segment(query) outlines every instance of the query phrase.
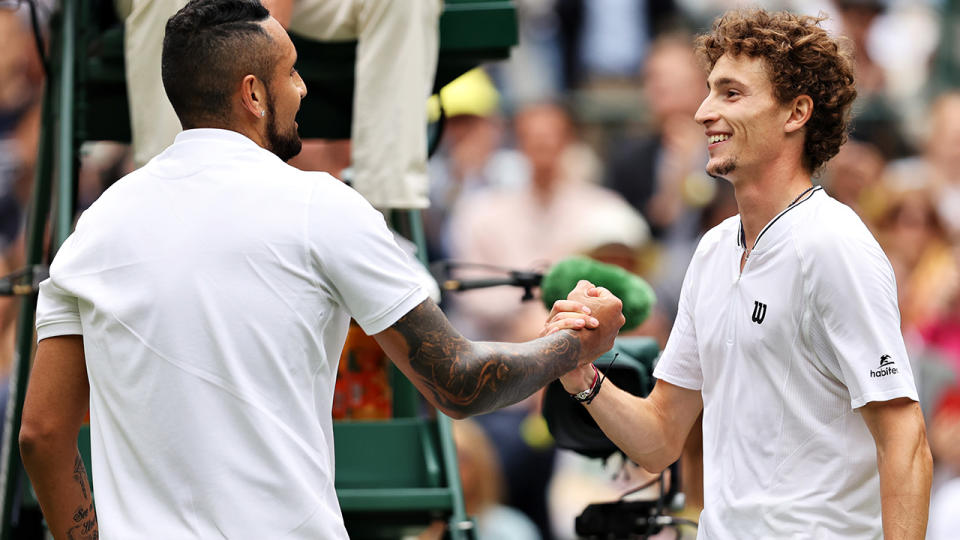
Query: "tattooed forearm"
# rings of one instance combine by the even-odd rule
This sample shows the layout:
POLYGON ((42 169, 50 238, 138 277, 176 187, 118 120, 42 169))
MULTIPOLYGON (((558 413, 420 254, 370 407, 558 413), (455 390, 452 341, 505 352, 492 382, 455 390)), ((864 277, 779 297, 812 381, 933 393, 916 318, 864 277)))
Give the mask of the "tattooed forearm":
POLYGON ((428 387, 439 405, 466 415, 478 414, 520 401, 559 376, 576 367, 580 351, 580 340, 570 332, 562 331, 531 342, 519 344, 497 343, 474 343, 464 338, 454 330, 436 305, 428 300, 399 320, 393 328, 401 333, 408 347, 411 367, 428 387))
POLYGON ((73 472, 74 481, 80 486, 82 498, 85 500, 89 499, 89 494, 87 486, 87 476, 84 463, 79 453, 75 457, 73 472))
POLYGON ((99 538, 97 517, 88 484, 88 478, 83 461, 78 452, 75 458, 73 472, 73 479, 79 485, 83 506, 77 507, 72 517, 73 525, 67 530, 66 535, 69 540, 95 540, 99 538))

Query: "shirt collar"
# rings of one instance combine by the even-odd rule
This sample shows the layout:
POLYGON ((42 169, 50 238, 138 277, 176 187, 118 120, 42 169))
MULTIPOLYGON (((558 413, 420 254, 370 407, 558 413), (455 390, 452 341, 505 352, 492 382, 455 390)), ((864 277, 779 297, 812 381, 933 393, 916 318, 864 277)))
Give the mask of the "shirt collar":
MULTIPOLYGON (((772 243, 782 232, 783 228, 773 226, 792 210, 807 201, 814 196, 817 192, 822 191, 822 186, 813 186, 802 194, 792 203, 769 222, 761 231, 751 251, 756 252, 761 251, 768 243, 772 243), (763 239, 763 244, 760 243, 763 239)), ((745 236, 741 219, 737 234, 737 246, 744 249, 746 245, 745 236)))
POLYGON ((183 131, 175 136, 174 144, 183 142, 202 141, 231 142, 249 145, 260 148, 257 144, 245 135, 235 131, 225 129, 213 128, 196 128, 183 131))
POLYGON ((211 128, 200 128, 181 131, 175 138, 174 143, 148 163, 151 174, 163 177, 175 178, 188 175, 222 161, 236 161, 236 159, 255 160, 280 160, 273 153, 261 147, 245 135, 231 130, 211 128))

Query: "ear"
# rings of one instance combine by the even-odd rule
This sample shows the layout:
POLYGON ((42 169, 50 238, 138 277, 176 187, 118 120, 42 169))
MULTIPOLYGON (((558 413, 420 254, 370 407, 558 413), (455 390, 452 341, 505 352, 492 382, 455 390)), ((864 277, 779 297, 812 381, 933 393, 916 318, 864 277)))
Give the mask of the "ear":
POLYGON ((784 128, 787 133, 792 133, 798 131, 803 128, 811 116, 813 109, 813 103, 812 98, 805 94, 797 97, 791 102, 789 111, 790 113, 785 124, 784 128))
POLYGON ((248 74, 243 79, 241 83, 241 91, 240 96, 243 109, 248 113, 256 118, 263 118, 266 112, 267 97, 266 88, 262 81, 252 74, 248 74))

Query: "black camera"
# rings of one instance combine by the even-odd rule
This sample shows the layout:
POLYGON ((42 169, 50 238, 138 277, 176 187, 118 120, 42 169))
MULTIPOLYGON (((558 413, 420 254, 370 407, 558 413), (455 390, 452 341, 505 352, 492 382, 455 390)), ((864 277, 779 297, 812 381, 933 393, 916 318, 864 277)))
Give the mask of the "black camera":
MULTIPOLYGON (((658 533, 666 526, 695 523, 665 515, 666 510, 682 499, 680 491, 679 464, 675 463, 668 468, 670 476, 667 481, 662 473, 659 479, 661 488, 659 498, 652 500, 622 500, 590 504, 575 521, 575 532, 582 538, 593 540, 608 540, 628 538, 645 538, 658 533)), ((559 381, 554 381, 546 390, 543 407, 543 415, 558 447, 570 450, 587 457, 605 459, 621 451, 606 436, 583 406, 570 397, 559 381)), ((617 339, 612 350, 599 358, 595 363, 603 376, 625 391, 641 397, 649 395, 655 383, 653 370, 660 352, 657 342, 650 338, 622 337, 617 339)))

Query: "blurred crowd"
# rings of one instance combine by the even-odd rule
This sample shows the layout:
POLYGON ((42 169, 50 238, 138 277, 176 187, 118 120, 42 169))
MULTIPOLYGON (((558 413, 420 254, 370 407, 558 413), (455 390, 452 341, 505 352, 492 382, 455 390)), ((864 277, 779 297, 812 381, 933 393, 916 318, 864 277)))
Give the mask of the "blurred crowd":
MULTIPOLYGON (((37 53, 27 10, 9 10, 0 2, 0 275, 6 275, 23 267, 25 260, 23 227, 25 222, 27 202, 30 195, 36 161, 40 124, 40 105, 44 75, 43 66, 37 53)), ((11 297, 0 296, 0 374, 5 382, 13 359, 14 341, 18 303, 11 297)), ((0 384, 0 411, 6 404, 7 387, 0 384)))
MULTIPOLYGON (((440 149, 430 160, 431 206, 424 214, 430 259, 477 264, 457 270, 458 278, 497 275, 503 270, 545 270, 562 258, 583 253, 641 274, 653 285, 659 298, 653 316, 635 332, 665 342, 672 324, 684 272, 701 234, 737 211, 731 187, 704 174, 707 157, 703 130, 692 118, 706 92, 705 75, 693 54, 692 35, 707 28, 715 15, 743 3, 728 0, 517 0, 521 40, 508 61, 472 71, 446 88, 439 97, 448 119, 440 149)), ((766 0, 763 7, 830 16, 823 24, 844 41, 855 58, 859 92, 850 140, 814 180, 861 215, 887 253, 897 278, 903 331, 909 349, 936 462, 929 538, 946 538, 960 529, 960 376, 960 79, 960 2, 953 0, 826 0, 809 2, 766 0)), ((482 472, 464 471, 467 500, 478 516, 488 510, 526 532, 522 537, 573 538, 573 518, 591 498, 613 498, 630 481, 645 482, 649 477, 626 466, 611 468, 556 451, 539 415, 539 400, 535 397, 508 410, 484 416, 459 431, 458 445, 473 453, 461 456, 461 467, 482 466, 482 472), (494 487, 474 487, 472 479, 496 479, 494 487)), ((23 225, 34 171, 43 74, 27 12, 18 1, 0 0, 0 275, 23 265, 23 225)), ((521 302, 521 289, 501 287, 447 295, 442 305, 456 325, 471 339, 519 341, 534 338, 548 313, 538 301, 521 302)), ((124 145, 94 144, 85 146, 79 198, 82 207, 131 167, 124 145)), ((0 296, 0 373, 10 371, 17 302, 0 296)), ((698 506, 695 466, 689 469, 687 506, 698 506)))

